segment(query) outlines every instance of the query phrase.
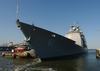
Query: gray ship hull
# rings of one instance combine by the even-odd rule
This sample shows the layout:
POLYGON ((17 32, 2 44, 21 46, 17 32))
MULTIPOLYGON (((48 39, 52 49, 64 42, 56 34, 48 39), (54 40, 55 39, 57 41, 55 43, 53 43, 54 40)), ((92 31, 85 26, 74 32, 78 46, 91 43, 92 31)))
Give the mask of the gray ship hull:
POLYGON ((55 33, 49 31, 35 26, 33 25, 29 25, 22 22, 16 21, 16 23, 18 27, 24 35, 26 39, 25 40, 25 41, 30 43, 36 52, 40 59, 41 57, 41 59, 50 58, 63 56, 77 54, 82 53, 87 51, 82 47, 79 47, 81 46, 75 44, 75 41, 72 40, 67 38, 55 33))

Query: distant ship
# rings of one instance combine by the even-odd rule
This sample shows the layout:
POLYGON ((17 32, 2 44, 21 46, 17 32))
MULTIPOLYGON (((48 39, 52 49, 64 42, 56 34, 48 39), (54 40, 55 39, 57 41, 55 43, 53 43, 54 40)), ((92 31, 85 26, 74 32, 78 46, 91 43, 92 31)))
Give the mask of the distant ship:
POLYGON ((70 32, 68 32, 65 36, 65 37, 50 31, 43 29, 39 27, 37 27, 33 25, 31 25, 21 22, 20 22, 17 18, 16 23, 18 27, 24 35, 25 37, 25 41, 31 44, 34 49, 39 57, 39 58, 44 59, 53 58, 60 57, 64 56, 77 54, 87 52, 87 43, 85 39, 85 36, 84 36, 82 31, 80 31, 79 26, 75 26, 75 25, 70 27, 70 32))
POLYGON ((14 47, 13 46, 7 47, 9 46, 0 46, 0 51, 11 51, 14 47))

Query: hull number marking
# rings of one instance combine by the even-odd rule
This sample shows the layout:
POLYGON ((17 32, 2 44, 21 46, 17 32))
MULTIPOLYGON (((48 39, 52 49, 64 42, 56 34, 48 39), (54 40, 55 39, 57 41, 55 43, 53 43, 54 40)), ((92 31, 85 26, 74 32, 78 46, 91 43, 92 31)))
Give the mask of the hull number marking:
POLYGON ((53 46, 55 42, 55 40, 53 39, 51 39, 49 40, 47 45, 49 46, 53 46))

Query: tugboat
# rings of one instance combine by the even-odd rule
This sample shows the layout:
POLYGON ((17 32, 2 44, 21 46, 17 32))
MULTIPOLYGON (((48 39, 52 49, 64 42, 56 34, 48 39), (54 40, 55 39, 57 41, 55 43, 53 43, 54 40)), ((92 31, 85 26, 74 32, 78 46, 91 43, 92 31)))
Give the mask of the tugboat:
POLYGON ((34 50, 35 49, 29 49, 31 48, 27 47, 27 45, 23 45, 16 47, 14 49, 13 48, 11 52, 3 52, 1 53, 3 57, 7 57, 18 58, 24 58, 29 57, 36 58, 36 54, 34 50))

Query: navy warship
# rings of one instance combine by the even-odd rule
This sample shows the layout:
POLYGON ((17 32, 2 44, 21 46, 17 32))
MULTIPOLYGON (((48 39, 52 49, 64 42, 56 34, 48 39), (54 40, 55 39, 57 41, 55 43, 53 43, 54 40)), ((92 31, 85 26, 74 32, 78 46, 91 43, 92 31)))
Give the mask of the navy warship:
POLYGON ((80 31, 79 26, 75 26, 75 25, 70 27, 70 33, 69 31, 66 35, 65 33, 65 37, 58 34, 44 29, 33 25, 34 24, 30 25, 19 21, 19 19, 17 19, 15 23, 16 23, 18 27, 24 35, 25 37, 25 41, 31 44, 31 45, 34 49, 39 57, 39 58, 44 59, 54 58, 64 56, 77 54, 87 52, 87 43, 85 39, 85 36, 84 36, 82 31, 80 31))

